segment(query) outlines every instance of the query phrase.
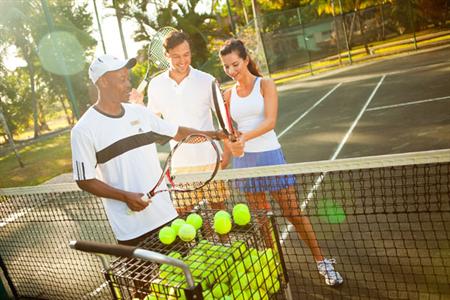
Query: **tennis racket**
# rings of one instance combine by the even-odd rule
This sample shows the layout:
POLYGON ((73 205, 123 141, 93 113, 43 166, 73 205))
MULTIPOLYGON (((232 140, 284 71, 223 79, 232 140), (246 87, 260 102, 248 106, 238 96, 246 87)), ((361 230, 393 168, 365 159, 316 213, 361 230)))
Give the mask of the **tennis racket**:
POLYGON ((157 75, 169 68, 169 63, 166 58, 165 53, 165 49, 163 44, 167 36, 171 33, 178 30, 172 27, 162 27, 153 35, 148 48, 148 65, 144 80, 138 85, 137 90, 139 93, 143 93, 150 80, 157 75))
MULTIPOLYGON (((229 141, 235 142, 237 139, 236 130, 234 129, 229 107, 225 102, 222 96, 222 93, 216 81, 214 79, 211 84, 213 100, 215 110, 215 114, 218 122, 223 131, 228 137, 229 141)), ((243 157, 245 153, 241 153, 239 157, 243 157)))
POLYGON ((233 126, 231 117, 229 109, 224 100, 222 96, 222 93, 216 81, 214 79, 211 84, 213 100, 215 110, 215 114, 218 122, 221 128, 231 141, 236 141, 236 132, 233 126))
MULTIPOLYGON (((153 188, 140 199, 148 201, 158 193, 171 191, 184 192, 189 192, 197 190, 208 184, 218 172, 220 164, 220 154, 219 149, 215 141, 213 141, 210 137, 200 134, 192 134, 183 139, 176 144, 170 152, 164 165, 161 175, 153 188), (172 162, 177 160, 178 156, 183 156, 183 148, 188 148, 201 143, 204 145, 204 149, 209 148, 213 150, 215 154, 215 160, 208 169, 202 172, 201 180, 187 184, 179 181, 176 175, 176 169, 174 169, 172 162), (164 180, 167 175, 168 179, 168 183, 166 186, 166 181, 164 180)), ((129 214, 133 213, 133 211, 129 209, 129 214)))

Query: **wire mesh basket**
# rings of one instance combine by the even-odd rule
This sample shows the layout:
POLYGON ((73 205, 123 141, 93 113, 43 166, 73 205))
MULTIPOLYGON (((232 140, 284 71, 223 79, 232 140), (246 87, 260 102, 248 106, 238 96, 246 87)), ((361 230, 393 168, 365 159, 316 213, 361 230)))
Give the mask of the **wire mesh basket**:
POLYGON ((192 292, 188 286, 182 269, 166 263, 162 264, 136 258, 121 257, 112 262, 109 268, 104 271, 105 276, 109 281, 115 295, 119 295, 123 299, 202 299, 290 299, 290 291, 279 240, 274 229, 275 223, 272 215, 265 212, 251 212, 251 222, 245 226, 240 226, 233 224, 229 233, 221 235, 215 232, 213 222, 216 210, 203 209, 196 212, 203 218, 203 225, 196 233, 196 238, 189 242, 178 240, 169 245, 162 244, 157 235, 148 238, 138 245, 140 249, 145 249, 165 254, 169 257, 181 260, 187 265, 192 275, 196 288, 201 289, 201 298, 191 298, 192 292))

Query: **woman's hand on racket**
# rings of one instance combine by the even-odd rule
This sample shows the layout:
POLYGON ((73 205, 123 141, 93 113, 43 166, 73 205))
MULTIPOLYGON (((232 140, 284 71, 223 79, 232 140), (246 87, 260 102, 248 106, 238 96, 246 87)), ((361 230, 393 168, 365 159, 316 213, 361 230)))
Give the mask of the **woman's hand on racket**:
POLYGON ((151 199, 149 199, 145 194, 141 193, 138 193, 128 192, 125 194, 125 198, 124 200, 126 203, 130 211, 134 211, 136 212, 144 210, 147 206, 151 204, 151 199))
POLYGON ((135 89, 132 89, 129 94, 129 102, 131 103, 145 105, 144 102, 144 94, 139 92, 135 89))
POLYGON ((234 138, 236 139, 233 141, 229 139, 224 140, 224 142, 228 148, 231 152, 232 155, 236 157, 242 157, 244 153, 245 140, 242 138, 241 137, 243 136, 238 133, 238 136, 234 138))

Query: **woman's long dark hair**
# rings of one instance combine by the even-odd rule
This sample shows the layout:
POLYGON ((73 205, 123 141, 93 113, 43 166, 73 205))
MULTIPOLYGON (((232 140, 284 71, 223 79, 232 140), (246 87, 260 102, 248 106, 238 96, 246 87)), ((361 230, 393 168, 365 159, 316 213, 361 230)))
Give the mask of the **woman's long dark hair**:
POLYGON ((249 72, 254 75, 262 78, 262 74, 261 74, 257 65, 251 58, 248 54, 248 52, 242 41, 238 39, 231 38, 226 41, 222 47, 219 52, 220 56, 224 56, 232 53, 233 52, 237 53, 239 57, 245 60, 248 57, 249 60, 248 67, 249 72))

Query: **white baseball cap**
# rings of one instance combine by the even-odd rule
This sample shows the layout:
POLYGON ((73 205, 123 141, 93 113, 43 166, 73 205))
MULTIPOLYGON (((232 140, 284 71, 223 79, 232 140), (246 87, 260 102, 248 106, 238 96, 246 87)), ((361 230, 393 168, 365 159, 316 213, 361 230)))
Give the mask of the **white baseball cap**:
POLYGON ((126 67, 129 69, 133 68, 136 64, 136 59, 132 58, 128 60, 124 60, 110 55, 104 55, 94 59, 89 68, 89 77, 92 81, 95 84, 98 79, 106 73, 111 71, 115 71, 126 67))

